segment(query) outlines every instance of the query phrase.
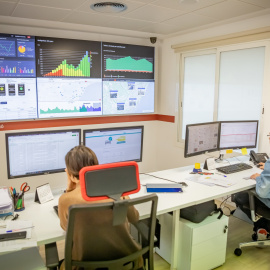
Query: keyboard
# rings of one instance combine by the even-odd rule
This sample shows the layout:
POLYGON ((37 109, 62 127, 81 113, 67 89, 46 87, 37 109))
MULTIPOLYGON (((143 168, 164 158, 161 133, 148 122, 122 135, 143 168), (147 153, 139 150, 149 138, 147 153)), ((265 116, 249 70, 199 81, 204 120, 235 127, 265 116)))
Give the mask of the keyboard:
POLYGON ((229 174, 234 173, 245 170, 252 169, 253 167, 245 163, 237 163, 239 164, 235 164, 222 167, 216 168, 219 172, 221 172, 225 174, 229 174))
POLYGON ((28 232, 24 231, 20 231, 22 232, 14 232, 2 234, 0 234, 0 242, 5 241, 11 240, 22 239, 26 238, 26 233, 28 232))

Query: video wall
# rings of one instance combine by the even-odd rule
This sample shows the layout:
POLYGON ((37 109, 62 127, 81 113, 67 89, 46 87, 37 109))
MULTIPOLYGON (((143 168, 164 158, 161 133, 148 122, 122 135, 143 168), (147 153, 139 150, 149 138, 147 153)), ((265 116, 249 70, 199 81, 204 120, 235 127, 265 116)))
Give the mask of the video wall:
POLYGON ((6 34, 0 34, 0 121, 30 119, 74 117, 107 115, 153 113, 154 109, 154 53, 154 47, 114 43, 56 38, 6 34))

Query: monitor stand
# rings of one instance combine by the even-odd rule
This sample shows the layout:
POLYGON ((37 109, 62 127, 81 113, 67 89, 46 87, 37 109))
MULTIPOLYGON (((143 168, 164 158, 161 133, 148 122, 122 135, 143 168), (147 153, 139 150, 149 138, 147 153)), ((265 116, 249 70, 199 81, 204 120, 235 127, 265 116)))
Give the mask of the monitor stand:
POLYGON ((219 163, 223 163, 224 161, 224 156, 225 154, 220 151, 220 154, 218 158, 214 160, 216 161, 215 162, 219 163))

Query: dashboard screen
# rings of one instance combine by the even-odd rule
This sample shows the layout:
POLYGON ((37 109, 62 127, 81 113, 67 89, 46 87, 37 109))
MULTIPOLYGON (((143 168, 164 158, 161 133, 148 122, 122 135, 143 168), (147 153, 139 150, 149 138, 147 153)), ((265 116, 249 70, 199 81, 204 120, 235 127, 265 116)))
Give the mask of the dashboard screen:
POLYGON ((206 152, 209 152, 218 150, 219 130, 219 122, 212 122, 210 123, 206 123, 187 125, 186 128, 185 151, 184 156, 187 157, 202 154, 206 152))
POLYGON ((35 50, 35 37, 23 35, 1 34, 0 37, 0 121, 12 120, 31 119, 37 118, 37 105, 36 82, 36 73, 35 50))
POLYGON ((80 144, 80 138, 81 130, 63 130, 59 131, 30 132, 24 133, 6 133, 6 150, 7 156, 8 178, 24 177, 27 176, 45 174, 59 172, 63 172, 65 168, 65 156, 70 149, 80 144))
POLYGON ((150 46, 83 40, 24 35, 0 34, 0 121, 30 119, 68 118, 73 117, 86 117, 108 115, 154 113, 155 87, 155 48, 150 46))
POLYGON ((123 114, 146 113, 154 112, 154 47, 143 46, 112 43, 102 43, 103 67, 103 71, 102 75, 103 81, 103 115, 118 114, 123 114))
POLYGON ((230 148, 234 149, 239 148, 256 148, 257 140, 258 122, 259 121, 256 120, 252 121, 231 121, 221 122, 220 137, 219 148, 222 149, 230 148))
POLYGON ((111 163, 125 161, 142 161, 143 132, 143 126, 139 126, 135 127, 130 127, 112 128, 89 130, 84 130, 83 139, 84 145, 88 147, 94 151, 98 158, 99 164, 111 163))

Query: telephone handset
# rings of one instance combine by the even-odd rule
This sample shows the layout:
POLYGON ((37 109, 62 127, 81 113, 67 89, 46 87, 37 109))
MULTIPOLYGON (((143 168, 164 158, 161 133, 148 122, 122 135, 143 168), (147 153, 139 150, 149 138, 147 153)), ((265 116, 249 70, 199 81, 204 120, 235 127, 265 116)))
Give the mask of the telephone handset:
POLYGON ((269 159, 268 155, 265 153, 255 153, 252 149, 250 152, 250 160, 253 161, 253 162, 255 165, 261 162, 264 163, 268 160, 266 159, 269 159))

